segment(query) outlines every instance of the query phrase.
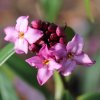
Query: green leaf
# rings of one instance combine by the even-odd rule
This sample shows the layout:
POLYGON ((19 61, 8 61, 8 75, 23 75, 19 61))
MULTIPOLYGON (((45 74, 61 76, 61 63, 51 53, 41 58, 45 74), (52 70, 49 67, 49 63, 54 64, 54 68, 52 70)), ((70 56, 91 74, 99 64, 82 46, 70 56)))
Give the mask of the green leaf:
POLYGON ((1 50, 0 51, 0 66, 6 62, 14 53, 13 44, 9 44, 6 46, 1 50))
POLYGON ((71 94, 66 90, 65 90, 61 100, 75 100, 71 94))
POLYGON ((36 77, 37 73, 37 70, 34 68, 30 66, 28 66, 30 65, 26 63, 25 60, 24 60, 17 55, 15 54, 9 59, 8 59, 7 63, 12 70, 18 75, 31 85, 35 88, 39 89, 42 93, 44 93, 45 96, 48 97, 52 95, 53 94, 48 93, 50 92, 44 87, 46 86, 40 86, 37 81, 37 75, 36 77))
POLYGON ((98 54, 98 55, 95 60, 96 60, 96 64, 94 64, 91 68, 87 69, 83 76, 83 80, 81 85, 82 87, 80 88, 84 89, 81 91, 86 92, 90 92, 94 90, 100 89, 100 83, 99 85, 100 81, 100 54, 98 54))
POLYGON ((67 40, 68 41, 72 41, 70 40, 74 37, 75 33, 74 30, 70 27, 66 26, 65 30, 64 30, 66 34, 67 40))
POLYGON ((63 93, 64 89, 62 81, 60 76, 59 73, 55 72, 54 74, 55 86, 55 100, 61 100, 63 93))
POLYGON ((94 22, 94 19, 91 11, 90 0, 84 0, 86 11, 88 18, 92 21, 90 22, 94 22))
POLYGON ((89 94, 85 94, 78 97, 77 100, 100 100, 100 93, 87 93, 89 94))
MULTIPOLYGON (((2 100, 19 100, 15 92, 14 88, 12 84, 7 77, 3 72, 0 72, 0 91, 1 95, 0 93, 2 100)), ((0 98, 0 100, 1 100, 1 99, 0 98)))
POLYGON ((49 21, 54 22, 55 21, 57 17, 62 4, 62 0, 40 0, 40 2, 44 12, 44 18, 48 20, 49 21))

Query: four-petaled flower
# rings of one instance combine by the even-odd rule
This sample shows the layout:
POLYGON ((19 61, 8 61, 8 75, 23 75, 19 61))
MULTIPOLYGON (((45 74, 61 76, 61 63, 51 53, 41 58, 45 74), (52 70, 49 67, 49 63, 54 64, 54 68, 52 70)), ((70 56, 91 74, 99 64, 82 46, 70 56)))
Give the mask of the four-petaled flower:
POLYGON ((49 50, 48 49, 47 45, 44 45, 39 52, 40 53, 36 56, 30 58, 25 61, 30 64, 32 66, 36 66, 37 70, 38 68, 37 79, 40 85, 42 85, 53 75, 54 71, 55 70, 59 70, 57 69, 61 68, 61 65, 57 63, 53 57, 51 55, 52 52, 49 50))
POLYGON ((42 37, 43 35, 42 31, 35 29, 32 28, 28 26, 28 16, 22 16, 18 18, 16 22, 16 26, 14 27, 8 27, 4 29, 6 30, 4 30, 6 34, 6 37, 4 39, 7 41, 13 42, 15 44, 15 48, 14 46, 16 53, 22 54, 20 53, 26 53, 27 55, 28 51, 28 42, 30 44, 34 43, 42 37))
POLYGON ((87 54, 82 51, 83 50, 84 42, 83 44, 83 39, 80 35, 76 34, 75 35, 71 41, 65 46, 64 45, 59 43, 54 46, 52 50, 53 50, 55 55, 60 61, 60 63, 62 66, 59 71, 60 71, 62 75, 66 76, 70 75, 72 71, 73 71, 77 64, 80 65, 89 66, 94 64, 95 62, 96 61, 92 61, 87 54))

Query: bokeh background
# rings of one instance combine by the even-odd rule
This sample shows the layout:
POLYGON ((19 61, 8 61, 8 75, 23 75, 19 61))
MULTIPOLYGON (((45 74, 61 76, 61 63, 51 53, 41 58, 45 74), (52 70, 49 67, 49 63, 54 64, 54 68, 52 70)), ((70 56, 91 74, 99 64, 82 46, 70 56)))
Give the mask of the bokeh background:
POLYGON ((0 68, 0 100, 76 100, 75 97, 78 100, 100 100, 100 9, 99 4, 100 6, 100 1, 98 0, 86 0, 0 0, 0 50, 2 50, 8 43, 4 41, 4 28, 10 25, 15 25, 16 21, 16 20, 19 16, 28 15, 30 16, 30 21, 34 20, 35 19, 47 20, 48 21, 53 22, 59 25, 64 25, 66 24, 74 29, 75 32, 82 35, 84 37, 85 43, 84 50, 88 53, 90 57, 94 58, 96 60, 96 64, 91 67, 88 68, 83 66, 78 66, 70 77, 65 77, 65 78, 69 85, 71 93, 64 89, 63 84, 62 84, 58 74, 56 74, 43 86, 39 86, 36 79, 36 70, 32 68, 27 64, 25 63, 24 59, 31 55, 27 55, 29 56, 22 55, 20 56, 15 54, 8 59, 0 68), (88 9, 89 5, 91 7, 88 9))

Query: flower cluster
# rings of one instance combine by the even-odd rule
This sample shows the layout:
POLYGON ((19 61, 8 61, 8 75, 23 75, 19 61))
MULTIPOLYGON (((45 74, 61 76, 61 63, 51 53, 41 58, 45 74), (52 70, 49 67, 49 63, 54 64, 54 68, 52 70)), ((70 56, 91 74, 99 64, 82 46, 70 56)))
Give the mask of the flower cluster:
POLYGON ((57 71, 61 74, 65 76, 66 76, 70 75, 77 65, 81 65, 90 66, 94 64, 95 62, 96 61, 91 60, 87 54, 83 52, 83 49, 84 43, 83 39, 79 34, 75 34, 71 41, 67 42, 66 41, 65 31, 65 27, 58 26, 52 23, 46 22, 39 20, 34 20, 31 22, 31 26, 29 26, 28 21, 29 16, 22 16, 18 18, 16 22, 16 26, 14 27, 8 27, 4 30, 6 34, 6 35, 4 39, 13 43, 14 43, 14 48, 16 53, 20 54, 24 53, 27 54, 29 50, 36 53, 36 55, 28 59, 26 59, 26 62, 32 66, 38 69, 37 75, 37 79, 40 85, 43 85, 53 74, 55 70, 57 71))

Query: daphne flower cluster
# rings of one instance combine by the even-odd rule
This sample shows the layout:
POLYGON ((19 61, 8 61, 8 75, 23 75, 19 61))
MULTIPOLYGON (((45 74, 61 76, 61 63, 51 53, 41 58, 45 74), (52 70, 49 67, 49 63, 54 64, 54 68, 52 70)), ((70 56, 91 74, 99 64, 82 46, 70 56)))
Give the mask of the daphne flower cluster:
MULTIPOLYGON (((91 66, 92 65, 96 62, 92 60, 91 60, 87 54, 83 51, 84 42, 82 37, 78 34, 75 34, 71 41, 66 42, 65 29, 65 27, 57 26, 57 25, 52 23, 46 22, 39 20, 34 20, 31 22, 31 26, 29 26, 28 21, 29 16, 22 16, 17 19, 15 27, 8 27, 4 30, 6 35, 4 39, 7 41, 14 43, 14 48, 16 53, 20 54, 24 53, 27 54, 29 50, 30 51, 34 53, 34 51, 36 55, 31 57, 31 58, 26 59, 26 62, 32 66, 38 69, 37 75, 37 79, 40 85, 42 85, 47 82, 47 81, 53 74, 55 70, 59 72, 61 74, 65 76, 66 76, 70 75, 77 65, 91 66)), ((68 36, 68 33, 67 34, 68 36)))

